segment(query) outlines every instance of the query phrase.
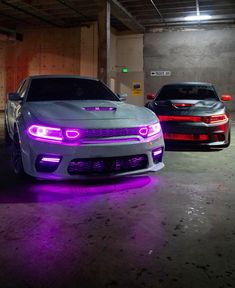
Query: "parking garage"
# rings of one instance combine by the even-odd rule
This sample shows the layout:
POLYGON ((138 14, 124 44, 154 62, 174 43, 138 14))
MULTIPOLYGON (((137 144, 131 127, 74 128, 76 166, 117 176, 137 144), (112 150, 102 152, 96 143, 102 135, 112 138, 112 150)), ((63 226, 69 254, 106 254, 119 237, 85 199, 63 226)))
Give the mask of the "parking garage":
POLYGON ((8 93, 15 91, 21 80, 30 75, 73 74, 101 79, 116 93, 127 94, 126 102, 141 107, 147 102, 146 94, 158 91, 162 85, 173 82, 194 81, 213 83, 219 95, 226 94, 235 95, 234 72, 235 54, 235 4, 231 1, 142 1, 136 0, 104 1, 52 1, 0 1, 0 8, 0 171, 0 287, 202 287, 235 287, 235 269, 234 254, 235 240, 234 211, 235 207, 234 184, 234 132, 234 99, 226 104, 230 112, 231 126, 231 143, 228 148, 209 150, 175 148, 166 150, 164 156, 165 167, 157 172, 126 177, 82 180, 61 180, 25 179, 14 174, 11 162, 11 145, 6 145, 4 129, 4 111, 8 93), (211 15, 209 19, 186 21, 185 16, 211 15))

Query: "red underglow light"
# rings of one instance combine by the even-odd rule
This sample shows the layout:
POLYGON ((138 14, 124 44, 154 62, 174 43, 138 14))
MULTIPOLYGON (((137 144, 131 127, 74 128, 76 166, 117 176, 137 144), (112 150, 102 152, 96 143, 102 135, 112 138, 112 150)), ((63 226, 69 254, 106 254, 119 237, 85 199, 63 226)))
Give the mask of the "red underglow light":
POLYGON ((208 140, 208 135, 204 134, 184 134, 168 133, 164 133, 164 139, 167 140, 174 140, 197 141, 204 141, 208 140))

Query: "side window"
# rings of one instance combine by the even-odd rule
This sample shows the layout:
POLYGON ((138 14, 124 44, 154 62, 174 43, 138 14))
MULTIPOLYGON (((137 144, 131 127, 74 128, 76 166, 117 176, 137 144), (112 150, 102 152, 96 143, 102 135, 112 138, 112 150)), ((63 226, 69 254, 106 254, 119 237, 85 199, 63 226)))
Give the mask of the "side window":
POLYGON ((20 93, 20 89, 21 90, 23 86, 26 81, 27 80, 25 80, 21 82, 16 91, 18 93, 20 93))
POLYGON ((28 80, 24 80, 20 85, 17 90, 17 93, 19 93, 20 97, 23 98, 27 89, 28 84, 28 80))

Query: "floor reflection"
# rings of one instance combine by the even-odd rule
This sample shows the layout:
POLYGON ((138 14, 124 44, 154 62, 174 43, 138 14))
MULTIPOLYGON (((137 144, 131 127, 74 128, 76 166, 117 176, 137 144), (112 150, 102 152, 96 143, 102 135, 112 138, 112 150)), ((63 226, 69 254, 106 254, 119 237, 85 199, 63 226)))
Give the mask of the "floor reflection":
POLYGON ((93 180, 83 181, 35 181, 14 181, 4 185, 0 186, 1 191, 0 194, 0 203, 17 203, 40 202, 51 202, 60 201, 66 199, 90 197, 97 195, 111 193, 118 193, 130 190, 143 188, 149 185, 155 185, 157 181, 157 178, 150 176, 134 176, 130 177, 126 177, 114 179, 93 180))

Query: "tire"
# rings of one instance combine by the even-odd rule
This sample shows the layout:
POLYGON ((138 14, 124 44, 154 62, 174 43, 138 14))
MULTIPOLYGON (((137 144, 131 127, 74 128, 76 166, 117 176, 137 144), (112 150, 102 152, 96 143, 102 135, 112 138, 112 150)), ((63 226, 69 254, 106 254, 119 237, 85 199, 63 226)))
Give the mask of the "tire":
POLYGON ((11 150, 11 160, 14 173, 18 176, 25 177, 26 175, 25 171, 24 170, 22 159, 20 143, 19 142, 19 138, 17 133, 15 133, 14 136, 12 143, 11 150))
POLYGON ((231 129, 229 132, 228 139, 228 143, 222 146, 222 148, 226 148, 230 146, 231 138, 231 129))
POLYGON ((11 144, 12 140, 9 135, 6 123, 6 119, 5 121, 4 126, 4 135, 5 145, 8 146, 11 144))

